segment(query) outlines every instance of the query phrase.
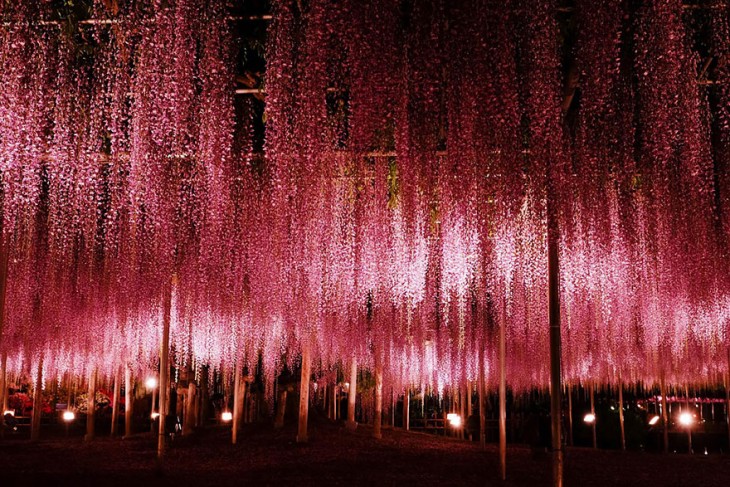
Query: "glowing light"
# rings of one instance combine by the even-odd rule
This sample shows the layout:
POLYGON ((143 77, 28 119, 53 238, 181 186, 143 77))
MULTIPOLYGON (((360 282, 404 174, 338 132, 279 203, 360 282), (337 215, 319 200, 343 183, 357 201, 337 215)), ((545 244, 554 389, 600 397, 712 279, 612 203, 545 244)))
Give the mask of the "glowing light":
POLYGON ((15 411, 13 410, 5 410, 4 412, 4 416, 9 415, 14 417, 15 415, 15 411))
POLYGON ((62 417, 63 421, 67 422, 71 422, 75 420, 75 413, 72 411, 68 410, 63 412, 62 417))
POLYGON ((692 414, 688 412, 684 412, 679 415, 679 422, 684 426, 689 426, 693 424, 694 420, 694 418, 692 414))
POLYGON ((659 422, 660 418, 660 416, 656 415, 649 420, 649 425, 653 426, 657 424, 659 422))
POLYGON ((232 413, 227 411, 221 414, 221 420, 225 422, 229 422, 232 421, 233 417, 232 413))
POLYGON ((596 421, 596 417, 595 414, 591 413, 587 413, 584 417, 583 419, 585 423, 590 424, 594 423, 596 421))
POLYGON ((449 421, 450 425, 456 428, 461 427, 462 425, 462 420, 461 416, 455 413, 450 413, 448 414, 447 415, 447 420, 449 421))
POLYGON ((157 379, 154 377, 149 377, 145 382, 145 384, 146 388, 150 389, 154 389, 157 387, 158 383, 157 379))
POLYGON ((160 414, 157 412, 152 412, 150 416, 151 419, 153 420, 157 420, 159 418, 160 414))

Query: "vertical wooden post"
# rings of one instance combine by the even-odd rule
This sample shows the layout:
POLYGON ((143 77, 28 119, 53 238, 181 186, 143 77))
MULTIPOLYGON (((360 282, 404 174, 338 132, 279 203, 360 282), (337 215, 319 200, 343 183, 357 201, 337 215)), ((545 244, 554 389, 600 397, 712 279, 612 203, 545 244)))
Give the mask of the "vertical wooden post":
POLYGON ((669 453, 669 436, 668 438, 669 425, 667 405, 667 396, 666 392, 665 385, 664 373, 662 371, 660 382, 660 393, 662 397, 662 412, 664 453, 669 453))
POLYGON ((176 282, 176 278, 174 275, 170 282, 165 285, 163 300, 163 330, 160 348, 159 394, 159 417, 157 451, 157 455, 158 459, 162 459, 165 453, 166 418, 167 414, 168 404, 167 400, 170 387, 169 378, 169 341, 171 314, 172 298, 172 289, 176 282))
POLYGON ((561 330, 560 299, 559 240, 558 213, 555 200, 555 192, 552 186, 551 170, 548 166, 547 210, 548 284, 548 293, 550 337, 550 362, 551 378, 550 383, 551 405, 553 465, 553 487, 563 487, 563 456, 561 434, 562 399, 561 394, 561 330))
POLYGON ((466 438, 466 432, 467 428, 468 418, 466 414, 466 401, 467 393, 466 382, 460 388, 460 415, 462 419, 462 424, 460 428, 460 432, 459 436, 462 440, 466 438))
POLYGON ((480 444, 482 449, 486 449, 486 399, 484 361, 484 345, 482 344, 479 351, 479 382, 478 387, 480 426, 480 444))
POLYGON ((592 445, 595 450, 597 447, 597 437, 596 424, 597 420, 595 416, 595 391, 594 389, 595 385, 592 381, 589 386, 590 396, 590 411, 594 418, 591 424, 592 430, 592 445))
POLYGON ((233 418, 232 423, 232 444, 236 444, 239 430, 242 409, 241 384, 241 375, 240 358, 235 365, 234 390, 233 418))
MULTIPOLYGON (((4 413, 5 410, 7 410, 7 404, 8 398, 7 389, 8 391, 7 382, 7 352, 3 350, 0 357, 0 413, 4 413)), ((0 417, 0 429, 4 423, 4 414, 0 417)))
POLYGON ((466 399, 467 413, 467 417, 468 417, 472 416, 473 412, 473 405, 472 401, 473 397, 473 382, 469 381, 468 381, 466 385, 467 396, 466 399))
POLYGON ((95 367, 90 374, 88 383, 87 406, 87 423, 86 434, 84 438, 85 441, 90 441, 94 439, 95 435, 95 424, 96 402, 96 393, 97 371, 95 367))
MULTIPOLYGON (((500 468, 501 480, 506 480, 506 409, 506 329, 506 314, 503 312, 500 322, 499 331, 499 428, 499 444, 500 468)), ((503 310, 506 312, 506 302, 503 310)))
MULTIPOLYGON (((151 405, 151 409, 150 414, 155 413, 159 408, 157 404, 158 393, 159 389, 159 379, 157 386, 152 390, 151 405)), ((151 421, 151 433, 155 434, 154 421, 151 421)), ((159 378, 159 372, 158 375, 159 378)), ((158 418, 159 420, 159 415, 158 418)))
POLYGON ((118 421, 118 407, 120 391, 120 371, 117 367, 114 378, 113 394, 112 403, 112 413, 111 430, 110 434, 113 438, 117 433, 118 421))
POLYGON ((404 394, 403 413, 403 427, 405 431, 409 431, 410 421, 410 390, 407 386, 404 394))
POLYGON ((9 250, 8 242, 3 236, 3 227, 1 219, 0 222, 0 350, 2 354, 0 365, 0 404, 2 416, 0 419, 0 428, 4 423, 4 412, 7 408, 8 401, 7 384, 7 352, 2 345, 2 341, 4 325, 7 283, 7 274, 9 258, 9 250))
POLYGON ((196 414, 197 390, 192 370, 189 374, 188 389, 185 405, 183 428, 183 436, 190 435, 193 431, 196 424, 196 414))
POLYGON ((296 443, 305 443, 309 440, 307 430, 309 399, 309 388, 311 369, 310 342, 311 338, 307 335, 302 344, 302 361, 301 368, 300 391, 299 417, 298 432, 296 439, 296 443))
POLYGON ((346 426, 349 430, 354 430, 357 426, 355 419, 356 398, 357 388, 357 360, 353 355, 351 363, 350 376, 348 395, 348 412, 346 426))
POLYGON ((728 450, 730 453, 730 348, 728 348, 728 369, 725 387, 726 399, 725 406, 726 420, 727 424, 728 442, 728 450))
POLYGON ((568 405, 567 417, 568 441, 568 445, 573 447, 573 425, 572 410, 573 412, 572 403, 572 391, 569 383, 567 387, 568 405))
POLYGON ((131 369, 128 364, 125 368, 125 437, 130 437, 132 433, 133 403, 134 399, 133 392, 133 383, 131 369))
POLYGON ((35 441, 39 439, 40 435, 40 431, 42 408, 42 397, 43 377, 42 373, 43 369, 43 357, 41 357, 38 365, 35 383, 34 384, 34 392, 33 407, 31 423, 31 441, 35 441))
POLYGON ((287 393, 287 389, 280 389, 278 392, 277 406, 274 424, 275 429, 281 429, 284 425, 285 413, 286 409, 287 393))
MULTIPOLYGON (((693 453, 692 444, 692 437, 691 426, 687 424, 688 444, 688 453, 691 454, 693 453)), ((686 413, 693 415, 693 413, 690 408, 689 394, 688 389, 688 385, 685 385, 686 408, 686 413)))
POLYGON ((382 438, 381 428, 382 422, 382 408, 383 376, 382 365, 379 351, 376 347, 375 358, 375 413, 373 425, 373 436, 378 439, 382 438))
POLYGON ((626 446, 625 427, 624 413, 623 390, 623 385, 621 380, 619 377, 618 394, 620 427, 621 439, 621 446, 622 450, 626 450, 626 446))

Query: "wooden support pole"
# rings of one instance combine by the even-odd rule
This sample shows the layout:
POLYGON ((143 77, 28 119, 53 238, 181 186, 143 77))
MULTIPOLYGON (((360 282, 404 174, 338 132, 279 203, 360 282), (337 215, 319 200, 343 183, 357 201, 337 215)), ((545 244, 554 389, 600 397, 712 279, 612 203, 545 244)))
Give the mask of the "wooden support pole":
POLYGON ((308 440, 307 426, 308 420, 309 394, 309 388, 311 369, 310 342, 311 338, 307 335, 302 344, 302 360, 301 369, 300 392, 298 433, 296 439, 296 443, 306 443, 308 440))
POLYGON ((407 386, 404 394, 403 413, 403 427, 405 431, 410 431, 410 390, 407 386))
POLYGON ((382 410, 383 388, 383 379, 382 362, 378 351, 376 348, 375 359, 375 413, 373 425, 373 437, 378 439, 382 438, 381 428, 382 424, 382 410))
POLYGON ((350 376, 348 395, 348 409, 346 427, 351 430, 356 429, 357 423, 355 420, 356 398, 357 390, 357 359, 353 356, 351 361, 350 376))
POLYGON ((276 413, 274 422, 274 426, 277 430, 284 426, 285 413, 286 409, 287 393, 287 389, 281 389, 278 391, 277 406, 276 413))
MULTIPOLYGON (((692 432, 691 427, 688 425, 686 426, 688 438, 688 453, 691 454, 693 453, 692 442, 692 432)), ((689 398, 688 385, 685 385, 686 410, 687 413, 693 416, 694 415, 690 408, 689 398)))
POLYGON ((463 383, 460 389, 460 415, 462 419, 462 423, 460 429, 459 437, 462 439, 466 438, 467 421, 466 408, 466 402, 467 392, 466 383, 463 383))
POLYGON ((87 421, 86 434, 84 438, 85 441, 92 441, 95 436, 95 425, 96 403, 96 393, 97 371, 95 367, 90 374, 88 382, 87 407, 87 421))
POLYGON ((235 364, 234 391, 233 418, 232 421, 232 444, 236 444, 240 426, 242 413, 242 406, 243 406, 241 390, 242 388, 240 360, 235 364))
POLYGON ((0 431, 4 423, 4 412, 7 410, 8 395, 7 378, 7 352, 3 350, 0 356, 0 412, 3 413, 0 417, 0 431))
MULTIPOLYGON (((725 387, 726 399, 725 404, 726 422, 727 426, 728 442, 728 452, 730 452, 730 370, 729 370, 727 376, 725 387)), ((730 361, 729 363, 729 367, 730 369, 730 361)))
POLYGON ((120 371, 118 368, 115 373, 114 380, 113 390, 112 407, 112 414, 111 429, 110 434, 112 437, 117 435, 118 420, 118 409, 120 390, 120 371))
POLYGON ((500 320, 499 333, 499 430, 499 443, 500 471, 501 479, 506 481, 506 445, 507 441, 506 422, 506 336, 506 316, 504 312, 500 320))
POLYGON ((4 412, 7 408, 8 403, 7 372, 7 351, 3 346, 3 334, 5 318, 6 293, 7 287, 7 274, 9 258, 9 248, 7 240, 2 237, 3 229, 2 223, 0 220, 0 350, 2 354, 0 361, 0 404, 2 415, 0 418, 0 431, 4 423, 4 412))
POLYGON ((479 375, 478 394, 479 404, 480 428, 479 432, 480 438, 480 445, 482 449, 486 449, 486 390, 484 364, 484 355, 483 344, 479 352, 479 375))
POLYGON ((597 433, 596 428, 595 407, 595 392, 594 388, 595 386, 593 382, 591 382, 589 387, 590 393, 590 411, 594 418, 591 424, 592 430, 592 445, 595 450, 597 447, 597 433))
POLYGON ((33 408, 31 422, 31 441, 35 441, 39 439, 41 422, 42 406, 43 368, 43 357, 41 357, 38 365, 35 383, 34 384, 34 389, 33 408))
POLYGON ((726 400, 725 405, 726 421, 727 425, 728 443, 728 452, 730 452, 730 348, 728 348, 728 368, 725 386, 726 400))
POLYGON ((125 368, 125 438, 132 436, 133 407, 133 403, 134 399, 133 390, 134 387, 133 382, 131 369, 128 364, 125 368))
POLYGON ((196 424, 196 418, 197 388, 192 373, 189 374, 188 389, 186 397, 185 404, 182 436, 188 436, 193 432, 196 424))
POLYGON ((662 412, 663 434, 663 443, 664 453, 669 453, 669 439, 668 435, 669 429, 669 425, 667 405, 667 396, 665 386, 664 373, 662 373, 660 381, 660 392, 662 399, 662 412))
POLYGON ((563 457, 561 433, 562 400, 561 395, 561 331, 560 298, 559 241, 558 214, 551 174, 548 166, 547 228, 548 264, 548 294, 550 337, 550 379, 552 435, 552 470, 554 487, 563 487, 563 457))
POLYGON ((626 451, 625 421, 624 416, 623 388, 622 380, 619 377, 618 393, 620 429, 621 437, 621 446, 622 450, 626 451))
POLYGON ((165 453, 166 421, 168 406, 168 396, 170 387, 169 376, 169 340, 171 316, 172 297, 173 287, 176 283, 176 278, 174 275, 171 281, 165 286, 163 300, 163 323, 162 338, 160 346, 159 396, 159 403, 157 455, 158 459, 162 459, 165 453))
POLYGON ((572 415, 573 411, 572 404, 572 389, 569 383, 567 387, 568 404, 567 419, 567 423, 568 445, 573 447, 573 420, 572 415))

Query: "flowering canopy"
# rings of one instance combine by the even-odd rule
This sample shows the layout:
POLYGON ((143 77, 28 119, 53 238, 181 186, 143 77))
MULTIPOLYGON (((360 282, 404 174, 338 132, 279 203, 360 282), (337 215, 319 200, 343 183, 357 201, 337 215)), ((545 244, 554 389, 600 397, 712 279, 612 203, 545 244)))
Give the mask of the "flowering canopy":
MULTIPOLYGON (((548 383, 546 203, 549 195, 559 211, 564 376, 570 380, 655 380, 662 372, 675 381, 707 382, 726 370, 730 333, 730 84, 709 87, 697 81, 699 60, 680 0, 648 0, 631 12, 623 2, 578 0, 575 7, 575 49, 561 53, 557 3, 552 0, 274 1, 267 46, 265 155, 253 152, 250 101, 234 100, 235 53, 226 1, 210 0, 95 2, 94 18, 110 20, 83 27, 87 50, 49 18, 49 2, 2 2, 0 37, 0 157, 3 249, 9 254, 7 304, 0 345, 15 373, 43 364, 45 378, 150 365, 159 353, 163 293, 174 275, 171 344, 176 365, 209 364, 229 370, 237 360, 255 364, 260 353, 268 378, 296 356, 302 340, 315 340, 315 361, 325 368, 354 356, 367 367, 379 353, 392 385, 427 384, 440 388, 476 379, 481 358, 491 368, 499 324, 506 326, 508 382, 517 389, 548 383), (572 59, 570 73, 579 80, 579 98, 565 108, 563 55, 572 59)), ((712 11, 710 42, 718 77, 730 77, 730 8, 712 11)))

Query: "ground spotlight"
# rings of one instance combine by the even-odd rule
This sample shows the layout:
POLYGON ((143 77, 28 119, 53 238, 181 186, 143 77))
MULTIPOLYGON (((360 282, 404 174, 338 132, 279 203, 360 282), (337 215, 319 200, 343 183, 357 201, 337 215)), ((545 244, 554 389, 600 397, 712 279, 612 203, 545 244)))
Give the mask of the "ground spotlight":
POLYGON ((694 421, 694 419, 691 413, 687 412, 684 412, 680 414, 679 419, 680 424, 684 426, 690 426, 694 421))

